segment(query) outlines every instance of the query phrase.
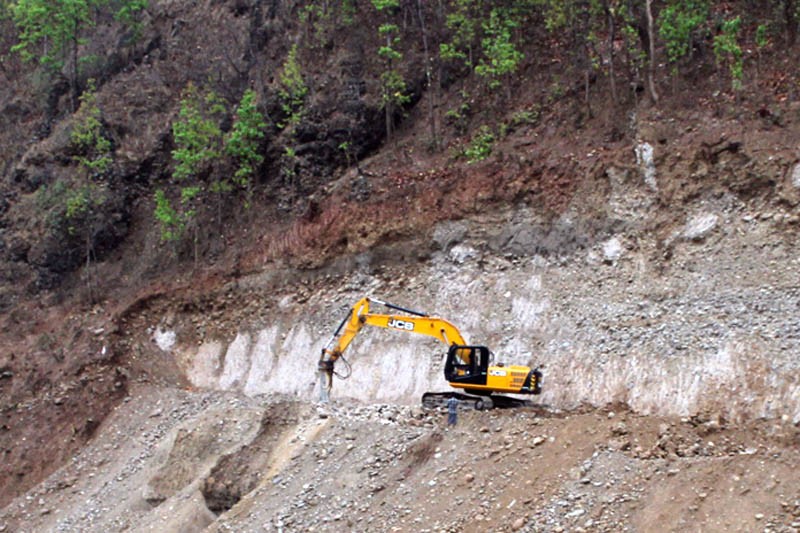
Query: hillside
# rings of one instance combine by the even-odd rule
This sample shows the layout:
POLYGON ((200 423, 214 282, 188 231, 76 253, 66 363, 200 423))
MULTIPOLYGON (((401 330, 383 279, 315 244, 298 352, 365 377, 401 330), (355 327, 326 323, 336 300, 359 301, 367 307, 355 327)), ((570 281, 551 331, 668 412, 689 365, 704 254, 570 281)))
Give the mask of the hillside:
MULTIPOLYGON (((441 8, 407 1, 385 12, 370 2, 253 3, 238 1, 209 3, 153 2, 140 12, 136 28, 101 13, 81 46, 80 76, 70 79, 69 59, 55 74, 10 52, 17 35, 11 19, 2 16, 0 232, 0 413, 0 531, 424 531, 677 531, 796 531, 800 526, 800 488, 793 475, 800 435, 800 290, 798 280, 800 209, 800 106, 793 11, 791 1, 758 12, 748 3, 708 3, 707 21, 690 36, 690 54, 673 64, 663 33, 657 38, 654 79, 658 100, 648 90, 646 15, 638 3, 621 3, 607 18, 580 2, 567 2, 563 27, 552 2, 502 3, 500 11, 468 2, 441 8), (331 404, 318 404, 316 365, 320 350, 352 304, 366 294, 452 320, 474 343, 489 345, 498 361, 542 368, 545 387, 532 406, 517 410, 462 411, 460 425, 447 430, 442 413, 417 407, 422 392, 444 389, 442 345, 396 332, 364 331, 350 347, 351 378, 334 382, 331 404), (265 122, 253 175, 234 183, 238 160, 224 151, 178 180, 179 129, 197 89, 197 116, 212 117, 221 144, 239 124, 243 95, 252 89, 265 122), (486 16, 479 36, 502 41, 492 16, 504 17, 520 55, 514 72, 490 77, 430 52, 461 35, 448 20, 469 5, 469 16, 486 16), (735 15, 742 15, 736 43, 745 60, 740 79, 714 46, 735 15), (86 166, 103 144, 81 145, 75 136, 93 117, 88 101, 97 107, 97 136, 108 141, 109 167, 86 166), (180 238, 168 240, 158 212, 160 190, 178 211, 180 238), (386 94, 387 71, 401 76, 405 88, 386 94), (386 60, 385 32, 400 56, 386 60), (200 193, 189 210, 180 198, 200 193)), ((490 42, 474 36, 476 64, 489 65, 490 42)), ((653 3, 659 25, 678 2, 653 3)))

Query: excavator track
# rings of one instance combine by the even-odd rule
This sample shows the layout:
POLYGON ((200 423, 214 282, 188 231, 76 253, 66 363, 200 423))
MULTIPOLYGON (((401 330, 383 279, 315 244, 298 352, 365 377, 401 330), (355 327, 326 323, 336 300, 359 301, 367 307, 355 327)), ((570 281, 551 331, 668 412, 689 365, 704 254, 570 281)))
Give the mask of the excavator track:
POLYGON ((422 397, 422 407, 428 409, 433 409, 446 406, 448 399, 454 397, 477 410, 488 410, 494 408, 503 408, 524 407, 534 404, 529 401, 501 395, 494 395, 481 396, 471 395, 455 392, 425 392, 422 397))

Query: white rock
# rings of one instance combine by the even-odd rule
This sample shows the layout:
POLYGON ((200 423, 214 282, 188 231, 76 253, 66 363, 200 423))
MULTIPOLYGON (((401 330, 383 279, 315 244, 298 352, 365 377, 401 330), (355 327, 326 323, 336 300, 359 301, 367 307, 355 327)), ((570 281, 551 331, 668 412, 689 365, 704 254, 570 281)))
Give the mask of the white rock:
POLYGON ((478 252, 473 248, 462 244, 457 244, 451 249, 449 253, 450 259, 454 262, 458 264, 462 264, 476 257, 478 252))
POLYGON ((176 343, 176 333, 171 330, 162 330, 159 326, 153 334, 153 340, 162 351, 169 351, 173 348, 176 343))
POLYGON ((635 147, 635 152, 637 163, 642 170, 645 182, 651 189, 655 191, 657 190, 656 174, 656 169, 654 161, 654 150, 653 146, 646 142, 641 142, 635 147))
POLYGON ((684 238, 691 240, 700 240, 704 238, 716 227, 718 220, 718 216, 712 213, 705 213, 697 215, 688 220, 683 233, 684 238))
POLYGON ((614 263, 621 257, 623 250, 622 244, 617 237, 614 237, 603 243, 603 253, 604 261, 608 263, 614 263))
POLYGON ((794 187, 800 189, 800 163, 798 163, 794 166, 791 177, 791 182, 794 187))

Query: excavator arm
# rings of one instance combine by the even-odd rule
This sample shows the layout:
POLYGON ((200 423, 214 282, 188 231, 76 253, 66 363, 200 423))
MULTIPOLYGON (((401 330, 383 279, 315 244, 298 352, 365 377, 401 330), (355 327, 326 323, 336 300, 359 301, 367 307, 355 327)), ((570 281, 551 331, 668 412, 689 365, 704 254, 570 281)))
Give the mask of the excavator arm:
MULTIPOLYGON (((331 389, 335 362, 341 358, 344 352, 364 325, 372 326, 429 336, 438 339, 448 346, 467 344, 457 327, 445 319, 429 316, 423 313, 366 297, 358 301, 352 308, 336 330, 322 352, 319 362, 319 369, 327 378, 327 390, 331 389), (370 312, 370 303, 378 304, 387 308, 402 311, 403 315, 391 314, 380 314, 370 312)), ((469 352, 465 351, 463 363, 469 364, 469 352)))

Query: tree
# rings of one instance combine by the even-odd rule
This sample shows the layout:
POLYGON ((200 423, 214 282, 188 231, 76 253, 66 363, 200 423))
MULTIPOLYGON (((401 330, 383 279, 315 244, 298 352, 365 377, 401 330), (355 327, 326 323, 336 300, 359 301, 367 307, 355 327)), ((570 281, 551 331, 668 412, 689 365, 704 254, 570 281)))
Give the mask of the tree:
POLYGON ((592 114, 589 96, 589 90, 593 71, 597 66, 594 50, 594 42, 596 38, 592 26, 592 12, 596 9, 599 13, 599 5, 594 4, 589 0, 571 0, 567 1, 555 0, 541 0, 544 4, 545 25, 549 32, 555 34, 566 33, 571 36, 575 67, 582 77, 584 100, 588 114, 592 114))
POLYGON ((430 144, 434 150, 438 149, 439 144, 436 127, 435 112, 437 96, 433 88, 433 63, 436 59, 431 54, 429 47, 429 38, 423 10, 423 0, 417 0, 416 8, 421 32, 425 62, 426 86, 428 93, 428 113, 431 139, 430 144))
POLYGON ((714 53, 718 63, 727 63, 731 77, 732 90, 737 91, 742 89, 743 65, 743 55, 742 50, 738 43, 738 35, 741 24, 741 18, 738 16, 735 18, 723 21, 719 34, 715 36, 713 45, 714 53))
MULTIPOLYGON (((172 174, 172 183, 178 186, 179 207, 172 206, 164 189, 157 190, 155 198, 156 204, 154 215, 161 225, 162 231, 162 241, 174 241, 180 239, 187 224, 193 227, 193 237, 195 264, 198 259, 199 229, 195 217, 204 189, 201 178, 210 172, 212 164, 219 159, 222 153, 222 134, 219 124, 220 119, 225 110, 221 100, 213 91, 202 92, 191 81, 183 91, 178 118, 173 124, 172 128, 175 147, 172 153, 174 168, 172 174)), ((212 182, 212 189, 218 186, 212 182)))
POLYGON ((219 97, 212 90, 203 94, 191 81, 184 90, 180 104, 179 119, 174 123, 172 128, 175 145, 172 155, 175 166, 172 176, 179 181, 198 176, 207 169, 208 165, 220 156, 222 134, 218 122, 218 118, 225 110, 219 97))
POLYGON ((89 80, 87 89, 80 97, 80 107, 76 114, 76 120, 70 134, 72 149, 78 153, 73 157, 89 175, 103 175, 110 169, 112 162, 112 142, 105 134, 102 119, 102 113, 96 102, 95 85, 94 80, 89 80))
POLYGON ((259 146, 265 135, 266 123, 263 116, 258 110, 256 103, 256 92, 249 88, 243 95, 235 112, 235 120, 233 126, 226 139, 225 152, 236 161, 237 167, 233 179, 234 184, 246 189, 247 193, 246 207, 249 207, 252 199, 252 180, 257 167, 263 162, 264 158, 259 152, 259 146))
POLYGON ((615 0, 602 0, 602 8, 606 19, 607 39, 607 47, 609 56, 608 61, 610 88, 611 90, 612 104, 616 105, 618 100, 616 84, 615 63, 615 54, 614 45, 616 38, 616 25, 615 18, 617 14, 617 4, 615 0))
MULTIPOLYGON (((502 85, 501 79, 515 72, 524 56, 512 42, 512 32, 519 25, 506 10, 492 9, 488 20, 482 24, 485 37, 481 40, 483 55, 475 69, 477 75, 489 78, 489 87, 494 90, 502 85)), ((510 88, 507 83, 506 88, 510 99, 510 88)))
MULTIPOLYGON (((659 34, 664 41, 669 63, 672 64, 673 74, 677 74, 678 68, 677 64, 680 60, 688 55, 692 48, 692 40, 696 33, 701 31, 708 18, 708 0, 671 0, 660 14, 658 21, 659 26, 658 30, 659 34)), ((647 0, 649 5, 651 0, 647 0)))
POLYGON ((387 20, 391 13, 399 7, 399 0, 372 0, 373 5, 377 11, 384 14, 387 21, 379 26, 378 33, 384 40, 384 44, 379 47, 378 54, 384 61, 384 69, 380 76, 381 84, 381 97, 384 109, 387 140, 391 139, 394 129, 394 117, 396 110, 410 101, 404 79, 395 66, 403 57, 397 48, 400 42, 399 27, 387 20))
POLYGON ((126 25, 135 22, 136 15, 146 7, 146 0, 120 0, 112 4, 110 0, 17 0, 10 6, 14 22, 18 29, 18 44, 13 47, 12 51, 18 52, 25 61, 36 61, 53 73, 60 71, 63 67, 67 68, 73 101, 73 109, 76 109, 79 90, 78 83, 80 46, 86 43, 86 32, 95 26, 98 14, 110 11, 126 25))
POLYGON ((8 58, 8 54, 15 43, 12 41, 13 29, 13 21, 10 0, 0 0, 0 72, 7 76, 9 69, 7 64, 8 58))
POLYGON ((185 226, 183 219, 178 211, 174 209, 165 192, 163 189, 157 189, 154 194, 155 209, 154 210, 154 216, 160 225, 162 242, 171 242, 179 240, 182 237, 185 226))
POLYGON ((473 49, 480 24, 478 16, 475 12, 475 0, 454 0, 453 5, 454 10, 446 15, 445 24, 452 35, 450 41, 440 44, 440 57, 445 60, 462 60, 467 67, 472 68, 474 64, 473 49))
POLYGON ((655 74, 655 66, 656 62, 655 55, 655 43, 654 20, 652 12, 652 0, 646 0, 647 32, 649 43, 648 80, 648 86, 651 98, 655 104, 658 102, 659 98, 655 88, 655 84, 654 80, 655 74))
POLYGON ((797 14, 798 6, 795 0, 782 0, 784 18, 786 29, 786 41, 787 47, 791 48, 795 45, 797 38, 797 14))
POLYGON ((762 52, 768 45, 769 41, 767 34, 767 26, 764 24, 759 24, 756 30, 755 40, 757 55, 757 74, 759 78, 761 74, 761 70, 762 52))
POLYGON ((80 96, 80 106, 76 113, 70 135, 70 148, 74 154, 72 159, 77 162, 81 171, 75 174, 65 183, 64 212, 68 234, 81 238, 84 244, 85 276, 90 298, 94 299, 91 271, 92 258, 94 254, 94 243, 98 233, 102 229, 104 220, 103 211, 110 198, 109 190, 106 180, 113 164, 113 144, 106 132, 102 120, 102 112, 96 101, 93 80, 89 80, 87 90, 80 96))
POLYGON ((277 125, 281 128, 291 125, 295 125, 299 122, 302 115, 302 110, 308 90, 308 88, 303 78, 299 64, 297 60, 297 45, 295 44, 290 50, 284 63, 281 74, 279 76, 280 86, 278 93, 281 100, 281 104, 282 110, 286 119, 282 121, 277 125))

